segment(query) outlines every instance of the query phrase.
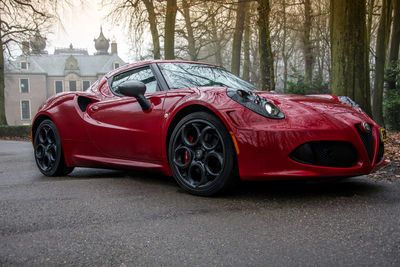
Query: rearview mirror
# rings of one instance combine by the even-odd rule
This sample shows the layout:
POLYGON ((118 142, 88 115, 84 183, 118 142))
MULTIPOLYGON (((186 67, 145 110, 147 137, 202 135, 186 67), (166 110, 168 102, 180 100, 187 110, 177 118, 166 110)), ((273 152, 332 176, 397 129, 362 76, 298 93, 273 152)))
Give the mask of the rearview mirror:
POLYGON ((151 103, 144 95, 146 91, 146 86, 143 82, 132 80, 131 80, 123 82, 121 85, 118 86, 119 91, 122 95, 127 96, 135 97, 142 108, 143 110, 147 110, 151 108, 151 103))

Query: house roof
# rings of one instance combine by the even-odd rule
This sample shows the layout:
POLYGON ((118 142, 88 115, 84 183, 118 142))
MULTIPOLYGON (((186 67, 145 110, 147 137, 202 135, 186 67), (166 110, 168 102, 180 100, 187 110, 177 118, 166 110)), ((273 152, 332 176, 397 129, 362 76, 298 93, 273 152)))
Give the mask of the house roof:
MULTIPOLYGON (((46 74, 49 76, 65 76, 65 66, 67 59, 71 55, 65 54, 58 54, 54 55, 44 54, 33 54, 31 55, 18 57, 16 60, 9 63, 6 68, 6 73, 46 74), (29 66, 27 70, 20 69, 20 61, 27 61, 29 66)), ((77 61, 79 69, 79 76, 96 76, 100 74, 104 74, 114 69, 113 62, 119 62, 120 66, 127 64, 116 54, 98 55, 75 55, 72 55, 73 56, 77 61)))

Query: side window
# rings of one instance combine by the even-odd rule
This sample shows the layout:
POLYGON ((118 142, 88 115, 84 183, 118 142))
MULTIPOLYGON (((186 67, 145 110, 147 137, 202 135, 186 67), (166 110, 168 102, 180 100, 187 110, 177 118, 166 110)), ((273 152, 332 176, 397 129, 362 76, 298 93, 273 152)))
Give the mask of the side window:
POLYGON ((146 93, 152 93, 156 92, 157 88, 157 82, 155 77, 150 67, 146 67, 142 68, 136 69, 129 71, 114 76, 112 83, 111 88, 114 94, 120 95, 118 88, 119 85, 126 81, 130 80, 134 80, 143 82, 146 86, 146 93))

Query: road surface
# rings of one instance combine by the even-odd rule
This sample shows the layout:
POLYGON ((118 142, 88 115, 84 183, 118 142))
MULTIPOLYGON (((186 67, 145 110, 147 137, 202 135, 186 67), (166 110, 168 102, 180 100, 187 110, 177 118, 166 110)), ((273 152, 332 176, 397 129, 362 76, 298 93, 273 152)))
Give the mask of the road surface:
POLYGON ((235 192, 216 198, 195 197, 182 192, 172 178, 159 175, 133 172, 78 168, 68 177, 49 178, 42 176, 34 164, 32 145, 28 142, 0 141, 0 265, 65 265, 160 266, 199 266, 204 265, 227 266, 262 266, 315 265, 326 266, 349 265, 400 266, 400 184, 374 180, 366 177, 353 178, 341 182, 321 183, 271 182, 242 184, 235 192))

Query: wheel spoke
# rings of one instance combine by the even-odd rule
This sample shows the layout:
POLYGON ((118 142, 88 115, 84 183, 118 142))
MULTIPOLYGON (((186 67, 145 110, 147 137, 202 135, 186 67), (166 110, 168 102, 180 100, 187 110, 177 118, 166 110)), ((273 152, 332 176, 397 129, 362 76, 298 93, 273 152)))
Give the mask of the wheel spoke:
POLYGON ((43 144, 38 144, 36 147, 35 151, 35 155, 37 159, 42 159, 44 157, 45 153, 45 146, 44 148, 43 144))
MULTIPOLYGON (((206 171, 204 171, 201 177, 200 183, 199 184, 200 186, 203 185, 207 184, 209 181, 209 179, 206 173, 206 171)), ((204 169, 204 166, 203 167, 204 169)))
POLYGON ((197 161, 193 161, 190 165, 189 169, 188 170, 188 179, 190 180, 191 184, 195 186, 196 187, 200 186, 206 183, 207 181, 205 175, 206 177, 206 172, 204 166, 201 162, 197 161))
POLYGON ((207 150, 212 150, 216 148, 219 142, 219 137, 217 133, 215 128, 210 126, 206 126, 201 132, 201 138, 200 138, 203 148, 207 150))
POLYGON ((222 154, 212 151, 205 156, 204 161, 205 168, 208 174, 212 175, 213 176, 217 176, 222 172, 224 164, 224 162, 222 154))
POLYGON ((181 135, 182 141, 185 145, 190 147, 195 146, 198 142, 200 138, 200 134, 201 135, 199 127, 194 123, 189 123, 184 125, 181 131, 181 135))
POLYGON ((47 134, 47 141, 50 145, 51 144, 55 143, 55 138, 54 133, 52 129, 48 129, 47 134))
POLYGON ((179 147, 175 149, 173 162, 180 168, 184 169, 188 168, 190 164, 192 161, 194 152, 193 151, 193 150, 188 147, 184 146, 179 146, 179 147))
POLYGON ((40 128, 39 137, 38 135, 39 143, 41 144, 45 144, 47 139, 47 131, 45 127, 44 126, 41 130, 40 128))
POLYGON ((52 147, 50 147, 47 152, 48 160, 49 158, 49 163, 51 164, 55 162, 55 158, 56 158, 55 156, 56 154, 55 150, 52 149, 52 147))
POLYGON ((53 143, 50 147, 50 149, 55 153, 53 154, 57 154, 57 147, 56 143, 53 143))
POLYGON ((41 162, 42 168, 45 170, 49 169, 49 158, 47 153, 46 153, 41 162))

